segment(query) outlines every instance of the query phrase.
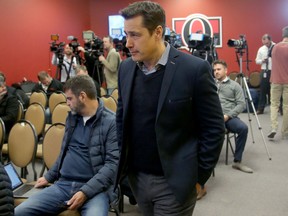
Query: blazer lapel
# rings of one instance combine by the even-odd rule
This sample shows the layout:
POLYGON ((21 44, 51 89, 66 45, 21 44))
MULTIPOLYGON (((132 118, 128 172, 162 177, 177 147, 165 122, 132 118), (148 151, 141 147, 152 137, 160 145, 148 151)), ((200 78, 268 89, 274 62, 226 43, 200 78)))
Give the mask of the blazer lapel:
POLYGON ((131 64, 126 65, 128 66, 128 67, 124 69, 124 73, 128 73, 125 76, 125 81, 123 81, 122 88, 122 98, 124 98, 127 100, 123 101, 123 105, 124 115, 123 113, 124 118, 126 117, 128 109, 128 105, 129 105, 131 99, 130 95, 131 95, 133 80, 135 75, 136 69, 136 63, 131 60, 131 64), (131 69, 132 67, 132 71, 131 69))
POLYGON ((156 120, 157 121, 159 114, 161 110, 166 97, 170 86, 172 82, 174 75, 176 71, 177 66, 176 57, 179 55, 176 53, 180 51, 178 51, 172 47, 171 46, 169 57, 166 66, 163 79, 159 98, 157 111, 156 120))

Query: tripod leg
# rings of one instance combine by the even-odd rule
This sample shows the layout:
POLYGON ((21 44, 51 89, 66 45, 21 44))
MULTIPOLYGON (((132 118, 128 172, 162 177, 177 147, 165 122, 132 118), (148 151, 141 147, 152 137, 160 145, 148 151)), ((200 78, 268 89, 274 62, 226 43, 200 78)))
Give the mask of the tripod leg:
POLYGON ((269 160, 273 160, 272 159, 267 147, 266 140, 265 140, 261 125, 255 109, 253 102, 251 104, 252 99, 247 83, 245 79, 242 79, 246 92, 252 107, 254 114, 255 115, 258 126, 258 128, 262 136, 263 142, 268 156, 269 160))

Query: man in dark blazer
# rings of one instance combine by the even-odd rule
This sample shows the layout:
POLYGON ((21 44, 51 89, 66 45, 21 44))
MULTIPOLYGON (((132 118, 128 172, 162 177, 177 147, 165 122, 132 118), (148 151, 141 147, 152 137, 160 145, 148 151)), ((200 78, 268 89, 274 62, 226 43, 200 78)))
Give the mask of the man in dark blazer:
POLYGON ((132 55, 120 65, 118 82, 119 94, 117 116, 117 122, 118 138, 121 155, 117 179, 117 184, 126 175, 128 175, 130 185, 137 202, 143 215, 172 215, 191 216, 196 202, 196 193, 195 184, 204 185, 210 176, 218 160, 224 138, 224 123, 222 111, 217 93, 217 89, 211 74, 211 67, 208 62, 194 56, 186 54, 175 49, 164 41, 165 23, 165 12, 159 4, 146 1, 131 4, 119 12, 124 18, 124 29, 127 39, 126 45, 132 55))

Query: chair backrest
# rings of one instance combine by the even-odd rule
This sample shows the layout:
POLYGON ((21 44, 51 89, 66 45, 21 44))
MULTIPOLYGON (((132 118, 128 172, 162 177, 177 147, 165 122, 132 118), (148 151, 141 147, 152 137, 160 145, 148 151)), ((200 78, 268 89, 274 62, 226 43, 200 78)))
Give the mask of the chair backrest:
POLYGON ((100 95, 101 93, 100 97, 107 95, 107 92, 105 88, 101 87, 100 88, 100 95))
POLYGON ((17 121, 23 118, 24 116, 24 107, 21 101, 18 100, 19 106, 18 112, 17 121))
POLYGON ((53 111, 57 104, 62 103, 62 102, 66 103, 66 95, 62 92, 54 92, 50 95, 49 100, 49 108, 51 113, 53 113, 53 111))
POLYGON ((38 136, 43 132, 45 125, 45 111, 43 107, 40 103, 35 103, 37 102, 30 104, 25 113, 25 120, 27 120, 31 122, 35 128, 37 136, 38 136))
POLYGON ((54 109, 52 115, 52 124, 57 123, 61 123, 65 124, 66 123, 66 119, 68 115, 68 112, 71 111, 70 107, 65 103, 59 103, 54 109))
POLYGON ((249 82, 250 86, 254 88, 258 88, 260 85, 261 78, 260 77, 260 72, 256 71, 252 72, 251 71, 249 78, 249 82))
POLYGON ((48 102, 47 95, 46 96, 45 92, 41 91, 37 92, 33 92, 31 95, 29 100, 29 104, 35 103, 36 102, 41 104, 44 108, 46 107, 48 102))
POLYGON ((229 73, 229 77, 230 79, 235 81, 236 78, 239 73, 240 72, 234 71, 233 71, 229 73))
POLYGON ((111 94, 111 95, 115 100, 117 103, 118 99, 118 89, 114 89, 111 94))
POLYGON ((2 150, 5 138, 6 133, 5 129, 5 125, 1 117, 0 119, 0 162, 2 162, 2 150))
POLYGON ((116 112, 117 108, 117 103, 113 97, 109 96, 102 96, 101 98, 104 104, 104 106, 114 112, 116 112))
MULTIPOLYGON (((36 181, 37 175, 35 168, 35 158, 37 146, 37 135, 34 127, 32 123, 26 120, 22 119, 22 120, 17 121, 12 128, 9 134, 8 139, 8 153, 10 161, 15 165, 21 168, 26 168, 31 162, 32 164, 32 169, 34 174, 34 178, 36 181)), ((26 174, 20 176, 23 178, 26 178, 26 174)))
POLYGON ((43 138, 43 159, 46 166, 49 170, 52 167, 56 160, 59 155, 61 148, 62 142, 64 135, 65 129, 65 125, 61 123, 55 123, 50 126, 46 132, 43 138))

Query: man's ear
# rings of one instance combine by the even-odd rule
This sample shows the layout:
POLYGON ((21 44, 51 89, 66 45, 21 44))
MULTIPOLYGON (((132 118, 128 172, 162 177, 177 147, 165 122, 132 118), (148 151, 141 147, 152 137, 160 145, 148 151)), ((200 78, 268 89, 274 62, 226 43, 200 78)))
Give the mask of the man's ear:
POLYGON ((79 97, 78 97, 81 102, 85 101, 87 97, 87 94, 83 91, 81 91, 79 95, 79 97))
POLYGON ((161 40, 162 39, 163 31, 163 30, 162 26, 158 25, 155 30, 155 34, 158 40, 159 38, 161 40))

